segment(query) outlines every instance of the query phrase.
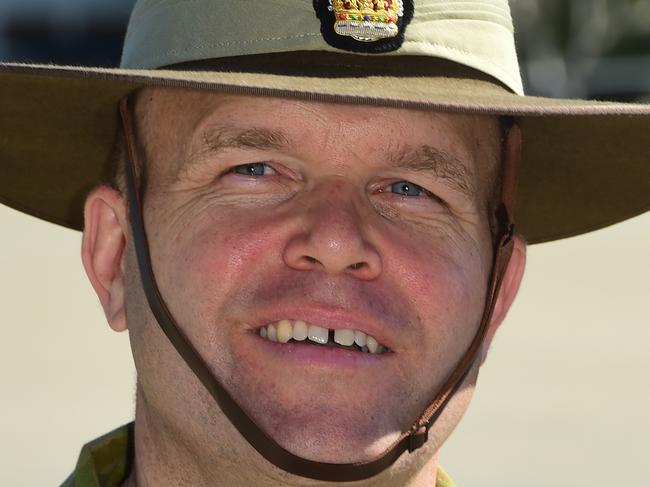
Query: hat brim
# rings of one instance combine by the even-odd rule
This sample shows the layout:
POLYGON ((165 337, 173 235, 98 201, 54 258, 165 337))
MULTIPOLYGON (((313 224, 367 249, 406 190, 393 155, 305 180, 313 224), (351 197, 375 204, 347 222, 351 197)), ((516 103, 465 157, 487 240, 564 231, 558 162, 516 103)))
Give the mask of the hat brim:
POLYGON ((109 69, 15 64, 0 64, 0 202, 21 211, 54 223, 78 230, 83 229, 83 203, 88 190, 100 183, 109 181, 112 174, 110 158, 118 127, 118 102, 124 95, 144 87, 173 87, 232 93, 468 113, 516 116, 523 132, 523 150, 516 218, 519 232, 532 244, 568 237, 601 228, 650 210, 650 105, 640 105, 518 96, 489 81, 441 76, 415 76, 315 77, 243 72, 109 69))

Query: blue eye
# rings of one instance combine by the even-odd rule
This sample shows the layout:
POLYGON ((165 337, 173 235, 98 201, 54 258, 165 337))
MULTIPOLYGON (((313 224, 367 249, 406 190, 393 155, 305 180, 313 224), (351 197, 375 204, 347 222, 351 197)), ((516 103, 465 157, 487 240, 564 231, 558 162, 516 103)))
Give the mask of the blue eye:
POLYGON ((419 196, 425 193, 424 189, 418 185, 411 183, 407 181, 399 181, 394 183, 390 187, 390 191, 393 193, 405 196, 419 196))
POLYGON ((263 163, 251 163, 249 164, 244 164, 233 167, 231 171, 238 174, 249 176, 261 176, 266 175, 269 173, 273 174, 274 172, 269 166, 263 163))

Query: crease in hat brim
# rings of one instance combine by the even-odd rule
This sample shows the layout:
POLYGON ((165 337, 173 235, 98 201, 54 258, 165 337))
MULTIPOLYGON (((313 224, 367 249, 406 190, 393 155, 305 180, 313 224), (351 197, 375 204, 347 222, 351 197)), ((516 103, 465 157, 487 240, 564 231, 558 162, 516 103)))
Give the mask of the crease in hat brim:
POLYGON ((259 73, 207 71, 135 70, 0 63, 0 202, 15 209, 63 226, 79 230, 83 228, 83 204, 86 194, 93 186, 110 181, 112 175, 111 156, 118 127, 117 104, 124 95, 144 87, 172 87, 254 95, 296 98, 319 101, 367 104, 451 112, 516 116, 522 128, 524 144, 516 217, 518 230, 531 244, 564 238, 598 229, 640 214, 650 209, 650 105, 613 103, 518 96, 488 81, 429 76, 419 77, 371 76, 361 78, 296 76, 259 73))

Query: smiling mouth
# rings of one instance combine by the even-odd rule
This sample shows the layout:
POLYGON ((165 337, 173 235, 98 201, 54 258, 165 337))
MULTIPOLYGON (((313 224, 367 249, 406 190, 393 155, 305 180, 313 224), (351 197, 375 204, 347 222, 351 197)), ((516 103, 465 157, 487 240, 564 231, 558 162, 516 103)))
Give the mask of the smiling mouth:
POLYGON ((259 336, 273 342, 286 343, 297 343, 314 344, 327 347, 331 347, 378 355, 390 352, 390 350, 370 335, 358 330, 350 329, 339 329, 333 330, 306 322, 302 320, 295 320, 283 319, 260 328, 258 332, 259 336))

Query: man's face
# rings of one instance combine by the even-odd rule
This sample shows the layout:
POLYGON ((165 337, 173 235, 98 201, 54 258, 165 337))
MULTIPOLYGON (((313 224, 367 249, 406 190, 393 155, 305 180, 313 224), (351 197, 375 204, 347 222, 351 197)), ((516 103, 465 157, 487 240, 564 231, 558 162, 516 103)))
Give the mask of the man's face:
MULTIPOLYGON (((487 207, 493 173, 500 155, 499 128, 495 118, 279 99, 154 90, 141 94, 137 110, 139 143, 146 149, 147 183, 144 212, 155 275, 169 310, 214 373, 251 417, 284 447, 307 458, 338 463, 366 459, 382 452, 419 416, 463 354, 476 331, 483 309, 492 253, 487 207), (300 321, 330 330, 347 329, 369 334, 388 350, 383 354, 318 345, 309 340, 279 343, 260 336, 260 328, 283 320, 300 321)), ((149 418, 205 451, 213 439, 236 437, 206 392, 157 327, 142 294, 131 247, 126 260, 128 321, 138 374, 140 406, 147 409, 149 418)), ((452 404, 448 416, 465 407, 463 400, 452 404)), ((456 422, 436 433, 439 444, 456 422)))

